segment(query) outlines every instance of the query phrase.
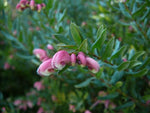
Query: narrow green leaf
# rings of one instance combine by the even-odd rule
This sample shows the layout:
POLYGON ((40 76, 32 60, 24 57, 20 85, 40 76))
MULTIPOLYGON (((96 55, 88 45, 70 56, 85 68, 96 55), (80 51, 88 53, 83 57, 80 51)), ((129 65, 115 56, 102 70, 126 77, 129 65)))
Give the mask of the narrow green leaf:
POLYGON ((117 92, 110 94, 106 96, 102 96, 104 97, 100 96, 97 98, 100 100, 107 100, 117 98, 115 97, 119 96, 119 93, 117 92))
POLYGON ((106 46, 105 50, 102 57, 102 60, 107 59, 107 57, 110 57, 112 53, 114 44, 114 38, 111 38, 108 42, 106 46))
POLYGON ((121 58, 124 53, 127 47, 126 46, 122 46, 116 53, 111 56, 110 61, 120 56, 121 56, 121 58))
POLYGON ((71 22, 70 27, 71 33, 74 40, 77 45, 80 45, 81 43, 81 37, 76 24, 72 23, 71 22))
POLYGON ((87 39, 85 39, 81 44, 78 49, 80 51, 87 53, 88 51, 88 46, 87 39))
POLYGON ((139 69, 143 69, 144 68, 148 65, 150 64, 150 57, 148 58, 147 58, 139 68, 139 69))
POLYGON ((110 84, 114 84, 122 78, 124 73, 123 71, 114 71, 116 72, 112 75, 111 79, 110 84))
POLYGON ((119 65, 117 69, 120 71, 127 69, 130 64, 130 62, 128 60, 127 62, 123 62, 123 63, 119 65))
POLYGON ((101 47, 104 42, 106 38, 106 29, 105 29, 101 26, 98 30, 97 35, 97 39, 92 45, 92 50, 94 50, 94 48, 101 48, 101 47))
POLYGON ((133 68, 133 67, 143 64, 141 62, 134 60, 135 61, 131 61, 129 67, 127 68, 133 68))
POLYGON ((141 13, 142 12, 145 10, 146 3, 144 4, 133 13, 132 16, 135 17, 139 16, 141 13))
POLYGON ((69 39, 62 35, 58 34, 54 34, 55 38, 62 43, 69 44, 71 44, 71 41, 69 39))
POLYGON ((138 52, 137 52, 132 56, 130 60, 136 60, 141 56, 146 53, 144 51, 140 51, 138 52))
POLYGON ((65 9, 62 14, 60 13, 58 22, 61 22, 64 18, 66 14, 67 10, 65 9))
POLYGON ((148 70, 149 69, 143 69, 143 70, 136 72, 132 73, 131 75, 135 77, 141 77, 147 74, 148 70))
POLYGON ((130 12, 127 12, 125 7, 123 3, 119 3, 119 5, 120 9, 124 16, 129 17, 127 18, 132 18, 130 14, 128 13, 130 12))
POLYGON ((104 26, 102 25, 98 28, 97 35, 96 33, 97 38, 102 35, 104 28, 104 26))
POLYGON ((80 88, 88 86, 92 80, 97 79, 94 77, 92 77, 85 80, 85 81, 77 85, 75 85, 76 88, 80 88))
POLYGON ((116 107, 116 110, 118 110, 126 108, 131 106, 135 104, 134 103, 133 101, 129 102, 128 102, 120 106, 116 107))

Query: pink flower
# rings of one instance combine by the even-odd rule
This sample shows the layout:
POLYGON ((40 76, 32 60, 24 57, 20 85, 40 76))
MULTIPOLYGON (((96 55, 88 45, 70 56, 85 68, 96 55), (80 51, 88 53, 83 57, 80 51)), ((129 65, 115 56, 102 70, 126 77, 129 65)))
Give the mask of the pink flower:
POLYGON ((27 108, 26 104, 22 104, 24 105, 19 105, 18 109, 19 107, 19 109, 23 109, 24 111, 28 109, 27 108))
POLYGON ((6 112, 6 108, 4 107, 2 107, 1 111, 2 109, 2 113, 6 112))
POLYGON ((109 105, 110 101, 109 100, 105 100, 104 103, 105 108, 107 109, 109 105))
POLYGON ((40 12, 42 8, 41 4, 37 4, 37 6, 36 7, 38 12, 40 12))
POLYGON ((107 93, 103 91, 99 91, 98 95, 101 96, 106 96, 107 94, 107 93))
POLYGON ((86 66, 86 58, 84 53, 83 52, 79 52, 77 58, 78 62, 82 67, 86 66))
POLYGON ((45 50, 41 49, 34 49, 33 52, 34 55, 36 55, 36 57, 40 59, 42 62, 48 59, 48 56, 45 50))
POLYGON ((22 8, 26 7, 27 0, 22 0, 19 2, 22 8))
POLYGON ((37 26, 36 29, 38 32, 40 29, 40 27, 37 26))
POLYGON ((89 69, 90 70, 94 73, 97 73, 98 72, 100 67, 97 61, 96 62, 93 58, 87 57, 86 58, 86 64, 87 62, 86 66, 87 65, 89 69))
POLYGON ((51 97, 52 101, 55 101, 53 102, 57 101, 57 99, 55 95, 52 95, 51 97))
POLYGON ((38 106, 40 106, 42 101, 42 98, 39 97, 37 103, 38 106))
POLYGON ((33 103, 32 102, 28 100, 27 103, 27 105, 29 108, 33 108, 33 103))
POLYGON ((64 68, 66 64, 70 63, 71 58, 70 57, 69 53, 68 52, 64 50, 61 50, 56 53, 55 54, 52 59, 52 62, 51 63, 53 68, 60 70, 64 68))
POLYGON ((46 6, 43 2, 41 5, 43 9, 46 7, 46 6))
POLYGON ((76 56, 73 52, 71 55, 71 62, 72 66, 74 66, 76 62, 76 56))
POLYGON ((20 99, 16 100, 15 100, 13 104, 17 106, 21 104, 22 102, 22 100, 18 100, 20 99))
POLYGON ((93 113, 91 112, 88 110, 87 110, 83 113, 93 113))
POLYGON ((38 113, 44 113, 44 111, 42 107, 40 107, 37 112, 38 113))
POLYGON ((33 0, 31 0, 29 6, 30 4, 30 8, 33 10, 35 7, 35 1, 33 0))
POLYGON ((4 67, 5 70, 9 69, 11 67, 8 62, 5 62, 4 67))
POLYGON ((41 81, 38 81, 34 83, 34 87, 39 91, 45 88, 41 81))
POLYGON ((76 112, 75 106, 70 104, 69 106, 69 110, 73 112, 76 112))
POLYGON ((47 76, 51 75, 54 71, 54 69, 51 64, 52 63, 52 59, 47 59, 49 60, 44 61, 39 67, 37 70, 37 73, 42 76, 42 75, 47 76))
POLYGON ((126 62, 128 60, 125 58, 123 58, 123 62, 126 62))
POLYGON ((17 30, 14 30, 13 33, 14 36, 16 36, 17 32, 17 30))
POLYGON ((53 50, 54 49, 52 45, 48 44, 47 43, 47 47, 49 50, 53 50))

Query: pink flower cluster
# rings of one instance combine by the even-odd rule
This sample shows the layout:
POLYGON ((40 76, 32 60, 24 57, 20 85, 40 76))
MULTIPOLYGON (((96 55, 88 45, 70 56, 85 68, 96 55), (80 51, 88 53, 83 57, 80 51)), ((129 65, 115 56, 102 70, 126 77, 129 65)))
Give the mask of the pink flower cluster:
POLYGON ((32 108, 33 108, 33 103, 29 100, 25 101, 18 99, 16 100, 15 100, 13 104, 16 106, 17 106, 18 109, 27 110, 27 107, 32 108))
POLYGON ((72 64, 70 65, 75 66, 75 64, 78 64, 82 66, 80 67, 84 67, 87 66, 89 70, 93 72, 93 73, 97 73, 98 72, 100 67, 97 61, 90 57, 86 56, 85 55, 83 52, 79 52, 78 55, 77 55, 73 53, 70 55, 67 51, 63 50, 61 50, 55 53, 53 57, 51 58, 49 58, 45 50, 41 49, 34 49, 33 53, 42 61, 42 63, 37 70, 37 73, 40 75, 48 76, 55 72, 55 70, 61 70, 68 64, 72 64))
POLYGON ((16 5, 16 9, 20 11, 22 11, 26 9, 26 8, 30 8, 31 10, 35 10, 39 12, 43 9, 41 8, 45 8, 47 6, 43 3, 40 4, 36 4, 34 0, 20 0, 20 2, 16 5))

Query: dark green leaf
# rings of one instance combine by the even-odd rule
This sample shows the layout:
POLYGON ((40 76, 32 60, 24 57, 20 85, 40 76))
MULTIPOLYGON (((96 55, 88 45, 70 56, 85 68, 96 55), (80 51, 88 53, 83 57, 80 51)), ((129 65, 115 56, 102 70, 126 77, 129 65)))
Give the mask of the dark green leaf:
POLYGON ((107 100, 117 98, 115 97, 119 96, 119 93, 117 92, 110 94, 106 96, 101 97, 100 95, 98 98, 100 100, 107 100))
POLYGON ((133 73, 132 76, 137 77, 141 77, 147 74, 148 70, 149 69, 143 69, 143 70, 136 72, 133 73))
POLYGON ((129 67, 127 68, 133 68, 133 67, 143 64, 141 62, 137 61, 133 60, 135 61, 131 61, 129 67))
POLYGON ((138 52, 137 52, 132 56, 130 60, 136 60, 145 53, 144 51, 140 51, 138 52))
POLYGON ((120 71, 127 69, 130 64, 130 62, 128 60, 127 62, 123 62, 123 63, 119 65, 117 69, 120 71))
POLYGON ((69 39, 62 35, 58 34, 54 34, 55 38, 62 43, 69 44, 71 44, 71 41, 69 39))
POLYGON ((132 102, 128 102, 122 105, 117 107, 116 109, 118 110, 126 108, 131 106, 134 105, 134 102, 130 101, 132 102))
POLYGON ((130 14, 129 15, 129 11, 128 13, 123 3, 119 3, 119 5, 120 9, 124 16, 129 17, 127 18, 132 18, 130 14))
POLYGON ((112 75, 111 79, 110 84, 114 84, 122 78, 124 73, 123 71, 117 71, 112 75))

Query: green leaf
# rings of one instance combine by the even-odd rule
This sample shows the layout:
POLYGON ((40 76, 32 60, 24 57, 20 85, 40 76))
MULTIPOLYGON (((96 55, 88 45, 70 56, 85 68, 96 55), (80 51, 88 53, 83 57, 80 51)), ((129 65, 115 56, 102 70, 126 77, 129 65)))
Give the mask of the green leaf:
POLYGON ((126 46, 122 46, 116 53, 111 56, 110 61, 120 56, 121 56, 121 58, 124 53, 127 47, 126 46))
POLYGON ((78 49, 80 51, 87 53, 88 51, 88 46, 87 39, 85 39, 81 44, 78 49))
POLYGON ((130 64, 130 62, 128 60, 127 62, 123 62, 123 63, 119 65, 117 69, 120 71, 127 69, 130 64))
POLYGON ((65 9, 62 14, 60 12, 59 17, 58 23, 59 22, 61 22, 64 18, 66 14, 67 10, 65 9))
POLYGON ((92 44, 92 50, 94 50, 96 48, 101 48, 101 47, 104 42, 106 38, 106 29, 102 28, 104 27, 102 26, 101 25, 97 32, 97 37, 96 41, 92 44))
POLYGON ((141 56, 146 53, 144 51, 140 51, 138 52, 137 52, 132 56, 130 60, 136 60, 141 56))
POLYGON ((63 47, 71 49, 77 49, 77 47, 73 45, 67 45, 63 43, 60 43, 55 46, 62 47, 63 47))
POLYGON ((111 79, 110 84, 114 84, 122 78, 124 73, 123 71, 114 71, 116 72, 112 75, 111 79))
POLYGON ((0 93, 0 100, 4 99, 3 98, 3 95, 1 91, 0 93))
POLYGON ((119 93, 117 92, 110 94, 106 96, 102 96, 104 97, 100 96, 97 98, 100 100, 107 100, 117 98, 115 97, 119 96, 119 93))
POLYGON ((127 12, 125 7, 123 3, 119 3, 119 5, 120 9, 124 16, 129 17, 127 18, 132 18, 130 14, 128 13, 130 12, 127 12))
POLYGON ((139 16, 141 13, 142 12, 144 11, 146 7, 146 3, 144 4, 133 13, 132 16, 135 17, 139 16))
POLYGON ((77 45, 80 45, 81 43, 81 37, 79 31, 78 30, 80 29, 78 29, 76 24, 72 23, 71 22, 70 27, 71 33, 73 38, 77 45))
POLYGON ((116 110, 118 110, 126 108, 131 106, 135 104, 134 103, 133 101, 129 102, 128 102, 120 106, 116 107, 116 110))
POLYGON ((58 34, 54 34, 55 38, 62 43, 69 44, 71 44, 71 41, 66 37, 62 35, 58 34))
POLYGON ((149 69, 143 69, 143 70, 136 72, 132 73, 131 75, 135 77, 141 77, 147 74, 148 70, 149 69))
POLYGON ((112 53, 114 44, 114 38, 111 38, 108 42, 106 46, 105 50, 102 57, 102 60, 107 59, 107 57, 110 57, 112 53))
POLYGON ((75 88, 80 88, 88 86, 92 80, 97 79, 94 77, 92 77, 85 80, 85 81, 77 85, 75 85, 75 88))
POLYGON ((143 69, 144 68, 148 65, 150 64, 150 57, 148 58, 147 58, 139 68, 139 69, 143 69))
POLYGON ((141 62, 134 60, 135 61, 131 61, 129 67, 127 68, 133 68, 133 67, 143 64, 141 62))

